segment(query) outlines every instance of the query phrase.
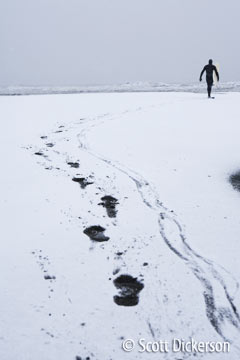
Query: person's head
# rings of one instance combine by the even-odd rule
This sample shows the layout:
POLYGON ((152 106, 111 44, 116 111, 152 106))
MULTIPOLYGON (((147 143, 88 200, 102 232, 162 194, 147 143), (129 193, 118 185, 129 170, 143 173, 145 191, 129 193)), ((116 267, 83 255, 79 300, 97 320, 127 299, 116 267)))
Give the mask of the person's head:
POLYGON ((212 59, 209 59, 209 64, 212 65, 213 61, 212 59))

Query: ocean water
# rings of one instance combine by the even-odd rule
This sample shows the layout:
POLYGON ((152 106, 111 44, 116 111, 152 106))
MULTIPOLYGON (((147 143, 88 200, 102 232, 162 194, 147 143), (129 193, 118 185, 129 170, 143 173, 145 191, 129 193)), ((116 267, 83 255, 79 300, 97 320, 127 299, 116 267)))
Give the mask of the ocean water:
MULTIPOLYGON (((26 95, 49 94, 72 94, 81 93, 124 92, 185 92, 202 93, 206 92, 206 84, 204 80, 202 83, 184 84, 168 84, 162 83, 144 82, 140 82, 120 84, 113 85, 69 86, 20 86, 0 87, 0 95, 26 95)), ((218 93, 233 92, 240 92, 240 82, 227 82, 225 83, 220 83, 216 86, 213 87, 213 91, 218 93)))

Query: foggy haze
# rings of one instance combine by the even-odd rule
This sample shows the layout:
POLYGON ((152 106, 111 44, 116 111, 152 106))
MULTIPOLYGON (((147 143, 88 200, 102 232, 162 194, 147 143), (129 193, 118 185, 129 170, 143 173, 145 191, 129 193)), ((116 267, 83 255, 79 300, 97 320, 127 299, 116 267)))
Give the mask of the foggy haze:
POLYGON ((240 0, 232 0, 112 0, 7 0, 0 3, 0 86, 19 85, 75 85, 108 84, 141 81, 176 83, 185 83, 198 81, 200 72, 210 57, 220 65, 220 81, 240 81, 239 53, 238 38, 240 31, 240 0))

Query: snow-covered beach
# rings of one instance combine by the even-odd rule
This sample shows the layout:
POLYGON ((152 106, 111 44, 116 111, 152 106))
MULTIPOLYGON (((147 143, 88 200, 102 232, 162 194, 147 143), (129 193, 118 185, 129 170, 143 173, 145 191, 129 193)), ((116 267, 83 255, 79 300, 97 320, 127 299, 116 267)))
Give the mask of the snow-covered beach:
POLYGON ((131 352, 124 352, 121 345, 124 339, 153 341, 179 339, 216 342, 227 341, 231 343, 230 353, 195 353, 194 358, 225 360, 239 360, 240 346, 240 290, 239 245, 240 223, 239 213, 240 192, 230 184, 229 177, 240 170, 240 144, 239 140, 240 122, 240 93, 218 94, 214 100, 208 100, 203 93, 130 93, 120 93, 0 97, 0 112, 2 121, 1 142, 2 165, 1 192, 2 243, 1 248, 1 297, 0 358, 4 360, 52 360, 83 359, 110 360, 159 358, 168 359, 193 359, 193 353, 139 353, 137 347, 131 352))

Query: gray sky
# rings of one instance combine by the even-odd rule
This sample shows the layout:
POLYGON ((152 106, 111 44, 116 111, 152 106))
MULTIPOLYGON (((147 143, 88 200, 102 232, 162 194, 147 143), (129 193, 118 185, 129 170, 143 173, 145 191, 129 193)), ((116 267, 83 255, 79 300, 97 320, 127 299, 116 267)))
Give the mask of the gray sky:
POLYGON ((1 0, 0 9, 0 86, 11 85, 65 85, 108 84, 138 81, 174 82, 181 83, 198 81, 200 70, 211 57, 220 64, 220 75, 222 81, 240 80, 239 51, 240 20, 240 0, 1 0))

